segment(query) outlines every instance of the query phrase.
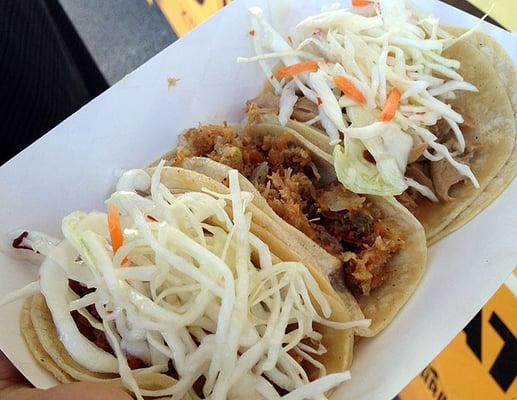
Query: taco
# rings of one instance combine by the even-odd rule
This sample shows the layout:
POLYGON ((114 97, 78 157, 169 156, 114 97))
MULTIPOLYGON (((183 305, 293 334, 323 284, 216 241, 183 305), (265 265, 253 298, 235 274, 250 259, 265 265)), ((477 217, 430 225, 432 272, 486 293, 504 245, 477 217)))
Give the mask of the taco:
POLYGON ((250 10, 253 26, 257 28, 255 41, 263 46, 260 50, 277 53, 283 64, 267 76, 269 81, 260 95, 248 103, 248 113, 251 123, 269 122, 289 127, 333 157, 338 179, 349 189, 358 193, 393 196, 412 212, 424 226, 429 245, 462 226, 480 212, 508 186, 515 176, 515 147, 516 125, 514 100, 517 83, 515 68, 505 51, 487 35, 438 25, 438 21, 399 1, 381 0, 358 14, 353 10, 336 9, 308 18, 296 27, 291 43, 282 40, 257 9, 250 10), (300 62, 296 55, 313 59, 300 62))
POLYGON ((309 254, 332 285, 357 320, 364 317, 372 320, 371 327, 358 329, 360 336, 373 336, 388 325, 415 289, 424 271, 426 256, 425 236, 421 225, 408 211, 394 200, 371 196, 360 196, 345 189, 336 179, 330 157, 291 129, 271 124, 248 125, 243 131, 238 127, 209 125, 187 130, 181 135, 179 146, 162 157, 170 164, 197 171, 223 183, 228 183, 226 178, 229 168, 237 169, 241 174, 241 188, 256 193, 253 202, 260 210, 278 224, 280 228, 266 227, 297 254, 309 254))
POLYGON ((97 212, 75 212, 63 219, 63 241, 44 242, 39 232, 25 231, 16 243, 20 251, 37 251, 46 257, 41 266, 39 282, 19 290, 18 296, 34 291, 22 308, 21 329, 28 346, 37 361, 61 382, 86 381, 104 382, 122 387, 138 398, 172 396, 185 399, 210 397, 223 399, 242 398, 244 392, 250 398, 275 398, 288 393, 293 399, 320 396, 348 379, 354 341, 353 328, 369 326, 368 320, 354 321, 328 282, 308 260, 303 260, 275 237, 276 223, 251 202, 251 194, 240 190, 237 171, 228 172, 229 187, 191 170, 165 167, 162 162, 156 169, 127 171, 120 179, 116 191, 108 201, 108 214, 97 212))
MULTIPOLYGON (((474 31, 462 40, 475 47, 482 55, 494 68, 500 83, 505 90, 513 111, 514 121, 517 121, 517 69, 512 60, 502 46, 490 36, 480 31, 474 31)), ((430 244, 437 241, 460 228, 472 219, 485 208, 489 206, 513 181, 517 175, 517 146, 514 145, 512 153, 502 168, 498 171, 496 175, 489 183, 485 189, 475 200, 441 231, 429 239, 430 244)), ((468 32, 463 28, 445 26, 444 29, 454 35, 459 36, 468 32)))

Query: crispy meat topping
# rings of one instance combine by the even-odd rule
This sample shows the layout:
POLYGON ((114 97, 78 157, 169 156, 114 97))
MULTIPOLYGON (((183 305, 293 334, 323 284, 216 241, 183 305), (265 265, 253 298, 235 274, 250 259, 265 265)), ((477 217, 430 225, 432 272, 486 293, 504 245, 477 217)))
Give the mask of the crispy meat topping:
POLYGON ((319 195, 318 201, 322 211, 329 211, 335 212, 358 209, 363 205, 366 199, 364 197, 358 196, 347 190, 340 184, 334 184, 327 186, 326 190, 322 191, 319 195))
POLYGON ((212 125, 191 129, 184 134, 181 140, 181 147, 177 152, 176 164, 180 165, 186 156, 204 156, 237 169, 254 184, 273 210, 284 220, 301 231, 331 254, 343 261, 344 281, 348 288, 356 295, 368 294, 372 290, 381 285, 389 276, 387 265, 392 256, 399 251, 403 243, 398 233, 388 229, 387 222, 382 219, 375 208, 363 197, 348 191, 339 183, 322 184, 315 164, 310 153, 296 143, 290 135, 286 133, 277 138, 267 135, 251 137, 245 136, 241 137, 230 127, 212 125))

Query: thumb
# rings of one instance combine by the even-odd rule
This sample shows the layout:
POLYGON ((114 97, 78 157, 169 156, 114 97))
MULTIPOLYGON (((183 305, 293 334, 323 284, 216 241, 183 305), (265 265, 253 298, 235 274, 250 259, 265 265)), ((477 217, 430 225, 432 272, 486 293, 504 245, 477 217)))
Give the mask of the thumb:
POLYGON ((47 390, 21 388, 9 392, 6 397, 2 397, 2 400, 88 400, 134 400, 130 395, 119 388, 102 383, 76 382, 78 383, 63 384, 47 390))
POLYGON ((40 392, 38 397, 30 400, 102 400, 134 400, 131 396, 120 388, 104 383, 80 382, 75 383, 60 385, 45 391, 40 392))

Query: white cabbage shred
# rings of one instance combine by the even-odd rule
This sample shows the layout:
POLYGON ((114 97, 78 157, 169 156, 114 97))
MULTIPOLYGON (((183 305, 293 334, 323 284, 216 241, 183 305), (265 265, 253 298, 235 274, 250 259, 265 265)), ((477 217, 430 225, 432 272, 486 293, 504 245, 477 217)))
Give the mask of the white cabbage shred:
MULTIPOLYGON (((106 214, 99 212, 75 212, 63 219, 62 228, 65 239, 59 243, 49 242, 43 247, 46 258, 40 269, 40 279, 0 301, 0 305, 40 291, 45 298, 64 346, 75 361, 90 371, 120 374, 125 386, 140 399, 147 396, 180 398, 192 390, 192 385, 201 377, 207 379, 202 391, 208 399, 237 399, 245 397, 269 399, 280 398, 273 384, 288 391, 287 399, 325 399, 324 393, 350 378, 349 372, 327 374, 324 366, 313 357, 326 353, 321 336, 315 329, 316 323, 339 329, 369 326, 368 320, 339 323, 331 321, 331 306, 306 266, 300 263, 276 261, 266 244, 250 232, 251 216, 247 208, 252 195, 239 189, 237 170, 229 173, 230 193, 225 195, 208 191, 174 194, 160 182, 163 166, 163 160, 150 177, 144 170, 127 171, 119 180, 118 189, 106 203, 119 209, 124 239, 122 246, 113 255, 106 214), (171 361, 179 375, 178 383, 170 387, 154 391, 140 389, 126 359, 129 353, 148 363, 144 371, 166 372, 171 361), (104 332, 114 351, 114 356, 97 347, 80 333, 71 315, 70 310, 77 310, 97 328, 104 332), (69 278, 95 290, 80 299, 69 287, 69 278), (311 382, 296 356, 319 371, 319 377, 311 382), (103 321, 97 321, 85 308, 93 304, 103 321), (149 196, 140 195, 144 191, 150 191, 149 196)), ((32 238, 43 237, 35 233, 32 238)))
MULTIPOLYGON (((406 139, 399 145, 392 140, 388 144, 385 132, 387 123, 377 121, 366 126, 353 120, 349 127, 341 108, 359 105, 356 100, 336 87, 333 77, 342 76, 353 84, 366 100, 361 106, 366 110, 381 113, 391 89, 397 89, 402 95, 396 118, 390 122, 398 125, 415 146, 425 140, 436 153, 425 152, 424 157, 433 160, 445 158, 463 175, 469 179, 475 187, 479 187, 478 181, 468 166, 453 159, 465 151, 465 142, 459 126, 464 118, 446 102, 455 98, 458 90, 477 92, 477 88, 464 80, 459 73, 460 62, 444 57, 441 53, 456 39, 440 28, 438 19, 423 15, 412 5, 403 0, 374 0, 370 6, 346 9, 336 6, 324 9, 321 14, 309 17, 298 24, 289 40, 282 38, 266 20, 261 10, 256 7, 250 9, 257 57, 240 61, 259 61, 268 78, 283 99, 280 105, 281 123, 287 124, 286 117, 291 115, 294 99, 292 81, 305 97, 319 106, 319 119, 332 144, 343 146, 352 139, 362 142, 362 146, 357 145, 345 151, 334 151, 335 157, 349 157, 345 160, 335 160, 336 171, 341 181, 348 189, 359 193, 383 195, 399 194, 408 188, 408 181, 405 177, 408 153, 406 139), (276 80, 272 72, 272 66, 265 61, 277 62, 281 60, 286 67, 309 59, 318 62, 319 71, 299 74, 292 79, 276 80), (456 150, 452 155, 445 146, 440 145, 428 129, 443 118, 450 124, 457 142, 456 150), (378 137, 377 152, 372 154, 377 164, 363 162, 359 153, 352 156, 351 151, 363 151, 373 137, 378 137), (381 170, 387 165, 378 155, 387 156, 397 160, 399 172, 381 170), (346 168, 354 171, 337 171, 338 168, 346 168)), ((417 190, 433 201, 437 200, 430 190, 424 190, 419 186, 417 190)))

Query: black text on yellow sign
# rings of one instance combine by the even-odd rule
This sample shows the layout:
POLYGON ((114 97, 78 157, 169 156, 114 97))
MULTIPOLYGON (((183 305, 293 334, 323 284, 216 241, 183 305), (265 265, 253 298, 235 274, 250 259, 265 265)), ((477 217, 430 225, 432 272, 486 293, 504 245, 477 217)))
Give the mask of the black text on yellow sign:
POLYGON ((517 400, 517 341, 516 337, 517 325, 517 298, 506 286, 502 286, 496 294, 439 356, 409 385, 403 391, 400 396, 402 400, 482 400, 517 400))
MULTIPOLYGON (((488 372, 503 392, 507 392, 517 376, 517 339, 501 319, 496 312, 492 312, 488 320, 491 327, 503 342, 503 345, 496 358, 489 367, 488 372)), ((483 331, 482 318, 483 310, 481 310, 471 322, 467 326, 464 330, 466 337, 466 343, 481 363, 483 363, 482 350, 482 337, 483 331)))

